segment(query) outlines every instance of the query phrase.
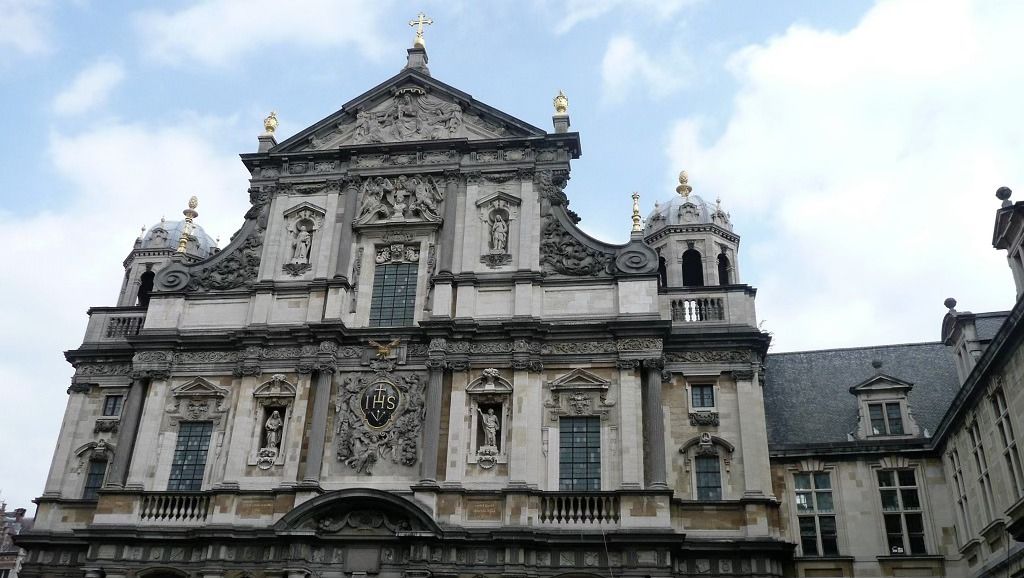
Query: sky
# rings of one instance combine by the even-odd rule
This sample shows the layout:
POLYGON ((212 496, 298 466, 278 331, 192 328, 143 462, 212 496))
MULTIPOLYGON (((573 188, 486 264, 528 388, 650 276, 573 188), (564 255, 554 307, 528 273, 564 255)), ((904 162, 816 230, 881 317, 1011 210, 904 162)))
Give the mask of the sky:
POLYGON ((432 76, 533 125, 551 129, 552 98, 560 88, 569 98, 572 130, 580 131, 583 151, 566 191, 587 232, 610 242, 626 242, 630 227, 630 193, 639 191, 644 212, 675 195, 676 175, 685 168, 695 193, 710 201, 720 197, 742 239, 738 263, 740 280, 758 288, 757 311, 763 329, 773 334, 772 352, 938 340, 944 298, 957 297, 960 311, 1006 310, 1014 304, 1014 286, 1003 254, 990 247, 997 187, 1024 188, 1024 116, 1020 112, 1024 70, 1019 64, 1024 2, 991 0, 843 0, 633 0, 493 1, 191 0, 0 0, 0 99, 5 125, 0 133, 0 241, 11 264, 0 279, 0 387, 5 409, 1 424, 0 499, 21 508, 41 493, 67 398, 72 370, 61 353, 80 345, 88 307, 115 304, 125 259, 141 227, 180 217, 190 195, 199 196, 199 223, 224 246, 248 207, 247 174, 236 155, 255 151, 264 115, 277 111, 281 141, 401 70, 414 33, 407 24, 421 9, 434 20, 425 37, 432 76))

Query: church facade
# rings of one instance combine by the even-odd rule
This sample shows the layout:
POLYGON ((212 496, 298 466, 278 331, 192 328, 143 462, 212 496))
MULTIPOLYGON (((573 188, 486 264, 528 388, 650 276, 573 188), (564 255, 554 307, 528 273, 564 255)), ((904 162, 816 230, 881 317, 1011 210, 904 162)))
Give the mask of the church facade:
MULTIPOLYGON (((570 130, 565 96, 556 97, 552 133, 515 118, 431 77, 422 43, 416 44, 404 70, 314 125, 279 143, 272 114, 255 153, 241 155, 251 175, 244 225, 222 250, 201 230, 194 199, 180 222, 160 222, 135 241, 116 306, 92 308, 84 343, 65 355, 75 368, 65 418, 32 531, 21 535, 25 577, 369 578, 615 576, 982 576, 1020 572, 1024 480, 1015 435, 1024 435, 1020 305, 1010 312, 974 315, 950 308, 937 343, 768 355, 770 336, 757 327, 754 289, 740 279, 738 234, 720 204, 702 200, 682 174, 675 196, 641 221, 635 197, 630 242, 615 246, 584 235, 569 204, 570 163, 580 155, 580 136, 570 130)), ((1012 204, 1005 190, 993 245, 1008 251, 1019 291, 1024 285, 1024 203, 1012 204)))

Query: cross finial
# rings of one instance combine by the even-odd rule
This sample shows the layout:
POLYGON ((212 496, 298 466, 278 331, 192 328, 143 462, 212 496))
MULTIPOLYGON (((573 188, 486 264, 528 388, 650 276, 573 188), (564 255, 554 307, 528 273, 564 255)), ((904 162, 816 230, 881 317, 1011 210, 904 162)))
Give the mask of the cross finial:
POLYGON ((422 12, 420 12, 415 19, 410 21, 409 25, 416 28, 416 36, 414 42, 414 47, 425 48, 424 37, 424 25, 433 25, 433 20, 429 18, 422 12))

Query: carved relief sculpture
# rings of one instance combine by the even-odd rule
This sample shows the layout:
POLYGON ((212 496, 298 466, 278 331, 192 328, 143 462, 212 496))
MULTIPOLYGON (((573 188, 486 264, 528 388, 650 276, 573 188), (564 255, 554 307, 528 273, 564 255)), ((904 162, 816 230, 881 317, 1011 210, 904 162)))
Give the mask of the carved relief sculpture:
POLYGON ((406 87, 398 91, 395 101, 381 111, 362 110, 357 113, 352 140, 353 144, 375 143, 389 141, 433 140, 460 137, 463 123, 463 110, 458 104, 446 102, 427 93, 418 87, 406 87))
POLYGON ((424 417, 424 386, 419 375, 407 375, 397 378, 385 367, 378 365, 379 370, 372 374, 346 378, 342 383, 335 402, 336 420, 336 447, 337 459, 358 473, 371 474, 374 466, 380 459, 390 459, 393 463, 410 467, 417 463, 419 436, 424 417))
POLYGON ((407 222, 440 222, 440 204, 443 200, 443 189, 434 177, 418 175, 411 176, 401 175, 396 178, 380 177, 369 178, 364 182, 360 195, 360 209, 356 224, 407 222))

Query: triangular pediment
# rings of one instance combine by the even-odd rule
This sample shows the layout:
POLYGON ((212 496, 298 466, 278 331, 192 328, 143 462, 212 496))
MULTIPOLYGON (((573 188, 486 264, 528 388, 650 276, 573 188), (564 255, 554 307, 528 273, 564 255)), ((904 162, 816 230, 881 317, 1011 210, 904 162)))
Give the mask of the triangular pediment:
POLYGON ((253 394, 256 397, 293 397, 297 394, 295 386, 287 382, 283 375, 276 374, 272 376, 271 380, 257 387, 253 394))
POLYGON ((197 377, 192 380, 173 389, 171 394, 175 397, 217 397, 222 398, 227 396, 229 390, 217 386, 202 377, 197 377))
POLYGON ((880 373, 850 388, 851 393, 858 394, 875 391, 909 390, 913 387, 912 383, 900 379, 889 375, 880 373))
POLYGON ((584 369, 574 369, 574 370, 554 380, 550 384, 551 390, 566 389, 608 389, 610 382, 584 369))
POLYGON ((342 109, 275 146, 271 153, 320 151, 349 146, 456 139, 481 140, 545 135, 545 131, 475 100, 472 96, 413 69, 405 69, 399 74, 343 105, 342 109))

